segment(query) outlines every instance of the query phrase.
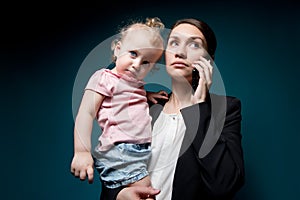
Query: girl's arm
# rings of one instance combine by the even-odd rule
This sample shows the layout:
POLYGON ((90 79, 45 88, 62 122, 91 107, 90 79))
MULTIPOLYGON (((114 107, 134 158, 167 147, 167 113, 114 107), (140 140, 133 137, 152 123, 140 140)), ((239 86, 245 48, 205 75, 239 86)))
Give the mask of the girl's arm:
POLYGON ((91 90, 85 90, 80 107, 78 113, 76 117, 74 131, 74 156, 71 165, 71 171, 74 175, 84 181, 87 176, 89 182, 92 183, 94 170, 93 169, 93 159, 91 153, 91 136, 93 124, 93 120, 94 120, 103 101, 105 97, 102 95, 91 90))

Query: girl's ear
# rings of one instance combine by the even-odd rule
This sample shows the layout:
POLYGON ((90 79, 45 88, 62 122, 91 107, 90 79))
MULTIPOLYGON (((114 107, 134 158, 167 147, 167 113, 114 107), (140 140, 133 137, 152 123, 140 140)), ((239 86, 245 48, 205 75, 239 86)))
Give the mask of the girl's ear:
POLYGON ((118 41, 115 46, 114 51, 114 57, 116 57, 117 58, 120 52, 121 47, 121 43, 122 42, 118 41))

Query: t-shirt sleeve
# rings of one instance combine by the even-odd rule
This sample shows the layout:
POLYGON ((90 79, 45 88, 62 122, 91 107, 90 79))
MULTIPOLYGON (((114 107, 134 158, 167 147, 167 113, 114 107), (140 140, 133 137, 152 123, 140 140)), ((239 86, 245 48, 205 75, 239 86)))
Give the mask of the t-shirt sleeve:
POLYGON ((101 94, 105 96, 111 97, 113 93, 114 86, 112 78, 105 70, 101 69, 101 70, 96 71, 90 78, 85 88, 85 90, 91 90, 101 94))

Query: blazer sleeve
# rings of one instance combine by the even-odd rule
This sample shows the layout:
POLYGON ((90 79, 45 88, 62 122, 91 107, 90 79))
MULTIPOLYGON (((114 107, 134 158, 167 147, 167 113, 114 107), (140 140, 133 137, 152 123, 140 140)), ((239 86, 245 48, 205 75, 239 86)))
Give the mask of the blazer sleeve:
MULTIPOLYGON (((198 162, 202 181, 208 196, 219 199, 229 199, 233 197, 239 189, 243 186, 245 173, 244 172, 244 165, 243 152, 241 142, 241 119, 242 121, 241 112, 241 103, 239 99, 232 97, 227 99, 224 125, 218 138, 215 144, 209 153, 205 157, 201 158, 199 156, 199 152, 207 131, 208 129, 208 124, 213 120, 219 120, 217 117, 215 118, 206 104, 199 104, 200 118, 196 135, 193 141, 194 152, 198 162)), ((183 117, 187 114, 185 110, 182 110, 183 117)))
POLYGON ((117 196, 122 189, 125 187, 121 186, 123 187, 120 187, 113 189, 105 187, 102 183, 102 189, 100 199, 103 200, 116 200, 117 196))

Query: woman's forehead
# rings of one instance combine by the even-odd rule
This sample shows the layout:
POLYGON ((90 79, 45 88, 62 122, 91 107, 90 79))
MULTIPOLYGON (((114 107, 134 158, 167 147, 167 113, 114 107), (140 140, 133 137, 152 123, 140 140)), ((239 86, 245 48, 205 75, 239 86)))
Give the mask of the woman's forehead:
POLYGON ((199 37, 203 39, 205 39, 204 35, 203 34, 196 26, 189 24, 181 24, 173 28, 173 29, 170 34, 170 37, 199 37))

